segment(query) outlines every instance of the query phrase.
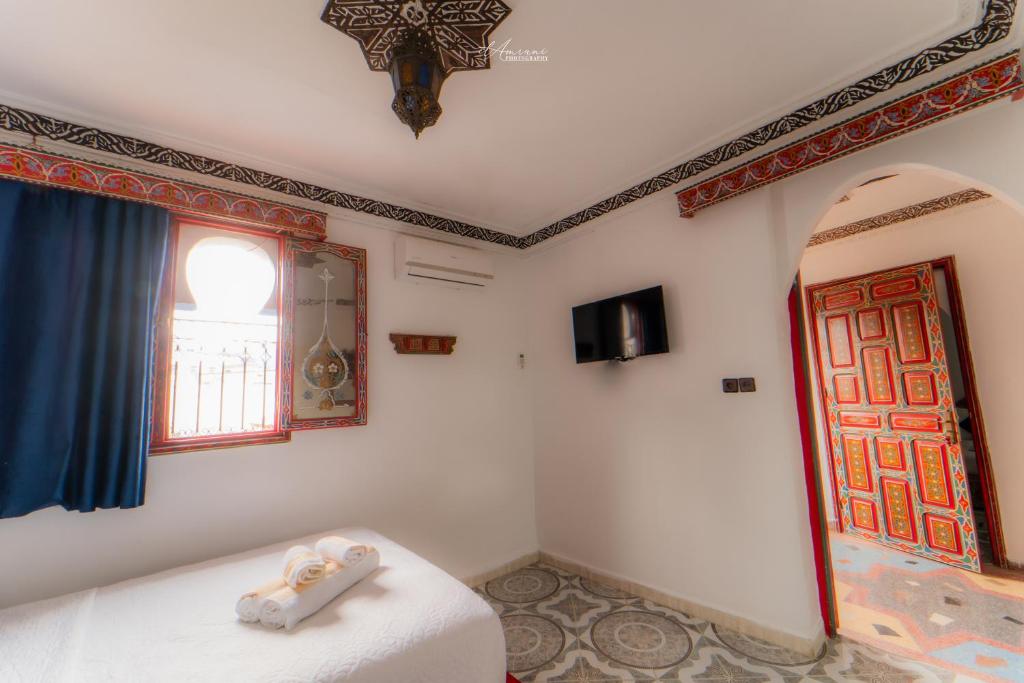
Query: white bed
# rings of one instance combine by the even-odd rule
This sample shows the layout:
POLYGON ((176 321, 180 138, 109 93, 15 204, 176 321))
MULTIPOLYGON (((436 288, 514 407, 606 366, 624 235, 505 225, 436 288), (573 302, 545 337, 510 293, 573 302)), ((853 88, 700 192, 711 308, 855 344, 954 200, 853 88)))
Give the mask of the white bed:
POLYGON ((505 643, 499 618, 485 602, 453 577, 392 541, 366 529, 341 529, 75 594, 0 611, 0 681, 10 682, 230 681, 384 683, 503 683, 505 679, 505 643), (324 535, 340 535, 378 546, 382 567, 290 632, 274 631, 236 621, 234 606, 237 596, 279 572, 281 553, 295 543, 311 544, 324 535))

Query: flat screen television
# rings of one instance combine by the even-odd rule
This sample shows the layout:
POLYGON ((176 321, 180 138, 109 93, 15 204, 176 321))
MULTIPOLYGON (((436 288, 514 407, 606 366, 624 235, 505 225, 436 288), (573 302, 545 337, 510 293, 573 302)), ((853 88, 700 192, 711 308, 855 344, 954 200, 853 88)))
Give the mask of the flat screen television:
POLYGON ((662 289, 661 285, 651 288, 574 307, 572 311, 576 362, 581 363, 606 360, 631 360, 640 356, 669 352, 662 289))

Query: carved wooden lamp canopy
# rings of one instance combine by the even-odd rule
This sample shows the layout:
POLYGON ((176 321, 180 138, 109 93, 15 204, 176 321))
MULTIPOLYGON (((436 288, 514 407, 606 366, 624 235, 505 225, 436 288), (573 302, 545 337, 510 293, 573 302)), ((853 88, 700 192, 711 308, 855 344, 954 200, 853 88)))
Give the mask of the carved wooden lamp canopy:
POLYGON ((501 0, 329 0, 320 19, 359 42, 370 70, 391 72, 396 94, 392 107, 399 119, 411 127, 417 137, 424 128, 436 123, 441 114, 438 98, 443 80, 453 71, 485 69, 490 68, 489 34, 512 10, 501 0))

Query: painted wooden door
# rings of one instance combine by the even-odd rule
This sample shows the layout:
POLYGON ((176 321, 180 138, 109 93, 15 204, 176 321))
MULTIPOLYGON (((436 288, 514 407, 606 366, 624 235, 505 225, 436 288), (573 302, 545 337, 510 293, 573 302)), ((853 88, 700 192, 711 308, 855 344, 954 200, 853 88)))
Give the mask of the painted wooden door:
POLYGON ((980 571, 977 541, 942 333, 932 265, 920 264, 829 285, 810 287, 819 382, 825 409, 833 477, 842 530, 889 547, 973 571, 980 571))

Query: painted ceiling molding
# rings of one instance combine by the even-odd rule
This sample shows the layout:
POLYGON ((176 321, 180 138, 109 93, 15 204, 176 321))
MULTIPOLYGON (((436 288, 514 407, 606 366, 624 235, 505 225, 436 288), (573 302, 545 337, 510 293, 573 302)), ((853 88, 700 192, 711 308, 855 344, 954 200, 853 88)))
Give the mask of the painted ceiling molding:
POLYGON ((695 158, 523 237, 517 236, 385 202, 343 192, 117 134, 0 104, 0 128, 69 143, 117 155, 253 186, 328 205, 402 222, 437 231, 519 249, 526 249, 621 207, 677 184, 880 94, 953 63, 1006 37, 1011 31, 1017 0, 988 0, 983 18, 978 25, 835 92, 695 158))
POLYGON ((951 77, 934 85, 762 156, 677 193, 681 216, 691 217, 699 210, 844 156, 953 116, 1024 89, 1020 54, 1013 53, 977 67, 969 72, 951 77))
POLYGON ((390 219, 448 233, 512 247, 519 247, 519 237, 408 208, 335 190, 238 165, 162 146, 135 138, 72 123, 48 116, 0 104, 0 128, 69 143, 112 154, 253 186, 316 202, 390 219))
POLYGON ((985 199, 991 198, 990 194, 979 189, 969 188, 929 200, 819 232, 812 235, 806 246, 811 247, 817 246, 866 232, 886 227, 985 199))
POLYGON ((322 240, 326 238, 326 214, 297 207, 138 172, 9 145, 0 144, 0 179, 4 178, 114 197, 161 206, 181 213, 208 218, 222 218, 305 239, 322 240))
POLYGON ((695 158, 539 230, 523 238, 528 247, 695 176, 818 121, 956 61, 1007 37, 1012 29, 1017 0, 989 0, 982 19, 978 25, 832 93, 695 158))

